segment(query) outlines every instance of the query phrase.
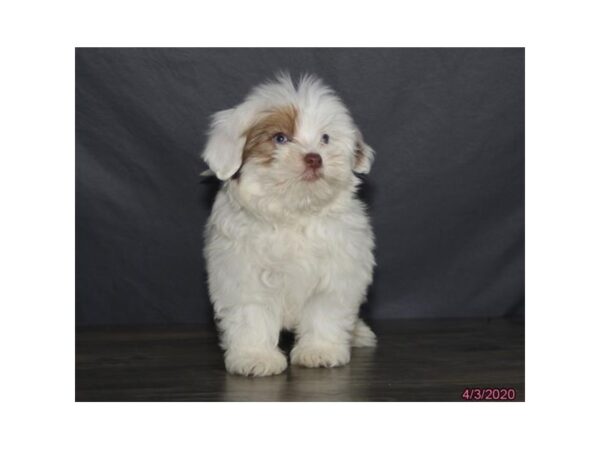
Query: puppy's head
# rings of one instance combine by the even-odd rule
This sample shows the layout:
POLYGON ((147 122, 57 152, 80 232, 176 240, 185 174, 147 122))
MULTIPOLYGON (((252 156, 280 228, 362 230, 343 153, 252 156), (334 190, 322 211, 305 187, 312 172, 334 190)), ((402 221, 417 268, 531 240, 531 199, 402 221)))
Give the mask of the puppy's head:
POLYGON ((296 87, 288 75, 280 75, 275 81, 266 83, 255 88, 243 103, 234 108, 216 113, 213 120, 203 158, 219 179, 230 180, 229 185, 243 204, 251 208, 266 208, 273 211, 298 212, 319 210, 339 196, 341 192, 353 190, 357 184, 357 179, 352 172, 368 173, 375 153, 365 142, 341 100, 317 78, 310 76, 302 77, 296 87))

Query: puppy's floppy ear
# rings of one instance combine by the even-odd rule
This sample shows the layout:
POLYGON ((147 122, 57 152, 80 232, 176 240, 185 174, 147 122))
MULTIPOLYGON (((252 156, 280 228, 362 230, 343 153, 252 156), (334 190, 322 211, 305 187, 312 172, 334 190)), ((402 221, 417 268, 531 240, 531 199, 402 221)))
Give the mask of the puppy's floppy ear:
POLYGON ((233 108, 219 112, 213 115, 209 135, 208 141, 202 155, 203 159, 220 180, 226 180, 232 177, 239 169, 242 163, 242 154, 246 139, 242 130, 243 125, 240 120, 237 108, 233 108))
POLYGON ((361 133, 357 128, 355 132, 354 164, 353 171, 359 173, 365 174, 369 172, 374 158, 374 150, 370 146, 365 143, 361 133))

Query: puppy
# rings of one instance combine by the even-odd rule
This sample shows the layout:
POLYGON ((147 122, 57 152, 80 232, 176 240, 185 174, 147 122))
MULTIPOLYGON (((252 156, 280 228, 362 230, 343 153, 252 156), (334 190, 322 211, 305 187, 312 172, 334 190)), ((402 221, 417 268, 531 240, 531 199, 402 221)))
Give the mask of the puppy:
POLYGON ((359 306, 365 301, 374 266, 374 237, 364 206, 355 196, 360 180, 354 173, 368 173, 375 153, 365 142, 342 101, 316 77, 304 76, 295 86, 288 74, 254 88, 239 106, 214 114, 203 158, 212 172, 224 182, 216 198, 205 232, 205 248, 210 296, 220 333, 227 371, 233 374, 261 376, 279 374, 287 368, 287 358, 278 347, 279 331, 286 329, 297 333, 290 359, 291 363, 307 367, 333 367, 348 364, 351 356, 351 346, 374 346, 377 338, 364 322, 358 318, 359 306))

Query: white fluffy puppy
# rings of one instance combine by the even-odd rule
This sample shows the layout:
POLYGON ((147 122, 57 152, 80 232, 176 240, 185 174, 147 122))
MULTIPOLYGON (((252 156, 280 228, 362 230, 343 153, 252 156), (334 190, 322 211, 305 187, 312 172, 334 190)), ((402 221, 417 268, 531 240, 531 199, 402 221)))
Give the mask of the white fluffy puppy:
POLYGON ((354 195, 361 180, 353 173, 368 173, 373 157, 373 150, 365 143, 343 102, 315 76, 302 77, 296 86, 288 75, 279 75, 277 79, 254 88, 244 102, 234 108, 215 113, 202 159, 223 183, 217 196, 206 229, 205 255, 207 262, 210 295, 221 334, 221 344, 225 352, 225 365, 229 373, 260 376, 282 373, 287 365, 287 359, 278 347, 280 331, 286 329, 296 332, 296 341, 291 353, 291 363, 309 367, 333 367, 349 363, 351 346, 375 346, 376 336, 358 316, 359 307, 366 299, 366 291, 372 280, 374 238, 364 206, 354 195))

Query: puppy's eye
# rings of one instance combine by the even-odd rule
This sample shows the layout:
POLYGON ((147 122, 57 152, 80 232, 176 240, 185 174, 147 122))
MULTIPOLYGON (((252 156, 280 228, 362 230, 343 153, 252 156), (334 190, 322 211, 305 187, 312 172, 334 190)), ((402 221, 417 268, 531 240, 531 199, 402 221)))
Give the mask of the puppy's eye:
POLYGON ((329 140, 330 138, 328 134, 323 134, 321 140, 322 143, 327 144, 329 143, 329 140))
POLYGON ((284 144, 288 142, 289 142, 289 138, 284 134, 282 133, 278 133, 274 135, 273 140, 278 144, 284 144))

